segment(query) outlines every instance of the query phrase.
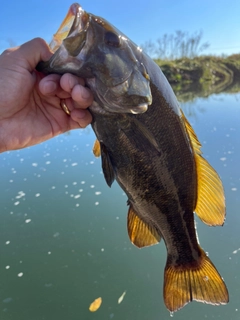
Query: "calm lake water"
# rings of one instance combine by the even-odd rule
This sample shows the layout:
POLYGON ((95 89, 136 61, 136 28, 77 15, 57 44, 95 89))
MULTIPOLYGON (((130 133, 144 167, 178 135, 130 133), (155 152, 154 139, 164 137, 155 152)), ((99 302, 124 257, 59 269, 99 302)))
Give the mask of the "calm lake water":
MULTIPOLYGON (((126 197, 116 183, 109 190, 102 175, 100 159, 95 159, 92 153, 94 135, 90 127, 85 130, 78 130, 61 136, 37 146, 18 151, 0 154, 1 189, 0 198, 1 207, 0 214, 0 320, 108 320, 145 320, 170 319, 170 314, 166 309, 163 302, 163 275, 166 258, 166 250, 163 240, 159 245, 139 250, 131 244, 128 238, 126 226, 127 208, 126 197), (91 302, 101 296, 104 303, 96 313, 91 313, 88 309, 91 302), (123 301, 118 304, 118 299, 126 291, 123 301)), ((230 303, 226 306, 214 306, 193 302, 174 314, 174 319, 185 320, 219 319, 240 320, 240 94, 220 94, 211 96, 207 99, 197 99, 193 102, 182 104, 182 108, 195 130, 203 146, 204 155, 221 176, 225 190, 227 209, 227 218, 224 227, 209 228, 196 218, 200 242, 224 278, 230 292, 230 303)))

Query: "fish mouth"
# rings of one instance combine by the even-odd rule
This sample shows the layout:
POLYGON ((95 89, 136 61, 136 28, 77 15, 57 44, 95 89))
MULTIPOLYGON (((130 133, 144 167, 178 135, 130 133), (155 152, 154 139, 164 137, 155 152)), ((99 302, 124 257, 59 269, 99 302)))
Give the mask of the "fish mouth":
MULTIPOLYGON (((76 57, 85 45, 87 35, 87 31, 90 23, 91 17, 88 13, 87 14, 79 4, 75 3, 69 8, 68 12, 59 28, 53 37, 49 45, 50 49, 54 53, 50 60, 46 61, 40 61, 35 69, 46 74, 54 73, 61 74, 68 72, 78 75, 78 73, 76 70, 76 57)), ((78 66, 80 70, 80 66, 78 62, 78 66)))
POLYGON ((49 46, 52 52, 55 53, 57 50, 61 45, 66 38, 74 36, 80 32, 84 31, 88 31, 87 30, 89 23, 89 14, 87 14, 79 4, 75 3, 70 6, 70 7, 62 23, 56 33, 54 34, 49 46))

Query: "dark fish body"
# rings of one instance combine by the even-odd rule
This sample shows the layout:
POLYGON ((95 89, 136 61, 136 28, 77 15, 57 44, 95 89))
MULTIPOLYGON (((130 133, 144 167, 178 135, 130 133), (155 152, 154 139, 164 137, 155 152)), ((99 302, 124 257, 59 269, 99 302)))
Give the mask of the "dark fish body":
POLYGON ((90 108, 94 120, 92 126, 102 146, 103 157, 107 159, 107 164, 103 163, 103 171, 107 181, 110 186, 114 176, 127 195, 129 204, 132 208, 143 221, 156 229, 164 239, 169 253, 173 260, 185 261, 195 253, 199 256, 199 251, 195 234, 193 214, 197 199, 197 191, 196 168, 193 154, 189 140, 179 115, 171 109, 153 84, 150 89, 153 93, 153 103, 147 112, 136 115, 130 114, 98 113, 97 108, 90 108), (158 103, 160 99, 164 100, 162 104, 158 103))
POLYGON ((158 66, 133 43, 120 32, 103 19, 87 13, 77 5, 71 8, 76 16, 69 34, 49 62, 41 63, 38 69, 46 73, 61 73, 70 72, 84 78, 94 94, 95 100, 90 108, 93 118, 92 127, 98 139, 94 148, 95 155, 101 155, 103 172, 107 183, 110 187, 115 178, 128 197, 128 232, 131 241, 140 248, 158 243, 162 237, 167 247, 167 259, 164 278, 164 298, 167 308, 171 311, 176 311, 190 301, 195 300, 212 304, 224 304, 228 302, 228 292, 223 280, 214 266, 199 245, 196 234, 193 211, 208 225, 223 225, 225 213, 223 188, 218 175, 201 155, 200 145, 193 130, 180 109, 174 93, 158 66))

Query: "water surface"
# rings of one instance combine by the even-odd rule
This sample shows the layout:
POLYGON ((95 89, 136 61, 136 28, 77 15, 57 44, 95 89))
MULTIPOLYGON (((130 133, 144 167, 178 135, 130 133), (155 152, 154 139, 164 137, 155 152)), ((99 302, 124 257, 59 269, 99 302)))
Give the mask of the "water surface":
MULTIPOLYGON (((0 199, 0 320, 7 320, 86 320, 90 319, 141 320, 170 319, 170 315, 163 304, 163 275, 166 258, 166 251, 163 241, 158 245, 139 250, 130 243, 126 230, 127 198, 115 182, 110 190, 107 186, 101 170, 101 159, 95 159, 92 153, 94 135, 89 126, 86 130, 77 130, 33 147, 0 155, 1 188, 0 199), (88 309, 91 302, 101 296, 104 303, 96 313, 90 313, 88 309), (118 303, 118 299, 126 291, 123 302, 118 303)), ((211 96, 207 99, 200 98, 191 103, 184 103, 182 107, 202 143, 204 155, 221 176, 225 190, 227 209, 227 219, 224 227, 211 228, 206 226, 196 218, 200 242, 224 278, 230 292, 230 304, 218 307, 195 302, 189 304, 174 315, 174 319, 192 319, 196 320, 209 319, 239 319, 240 315, 240 153, 240 94, 219 94, 211 96)))

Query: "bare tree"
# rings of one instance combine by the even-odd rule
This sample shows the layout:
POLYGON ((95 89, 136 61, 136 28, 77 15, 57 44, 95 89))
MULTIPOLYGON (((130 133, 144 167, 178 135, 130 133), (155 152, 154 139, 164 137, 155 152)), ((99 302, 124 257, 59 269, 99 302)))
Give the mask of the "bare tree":
POLYGON ((186 32, 180 30, 176 30, 175 34, 165 34, 161 37, 157 39, 156 44, 151 41, 151 40, 146 42, 142 46, 143 50, 147 52, 152 57, 164 60, 171 60, 185 57, 192 58, 197 56, 203 51, 209 47, 209 43, 205 42, 201 44, 202 38, 202 31, 196 32, 190 35, 186 32))

